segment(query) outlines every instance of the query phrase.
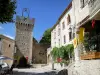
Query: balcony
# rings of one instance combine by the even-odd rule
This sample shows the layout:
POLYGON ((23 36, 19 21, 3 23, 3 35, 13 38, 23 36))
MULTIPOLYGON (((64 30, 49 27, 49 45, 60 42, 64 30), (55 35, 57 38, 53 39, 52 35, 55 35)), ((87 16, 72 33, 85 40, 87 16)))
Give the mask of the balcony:
POLYGON ((97 11, 98 13, 98 9, 100 12, 100 0, 89 0, 88 6, 89 4, 89 9, 90 15, 92 15, 96 13, 97 11))
POLYGON ((83 55, 81 55, 81 60, 85 60, 92 59, 100 59, 100 52, 88 52, 87 54, 83 55))

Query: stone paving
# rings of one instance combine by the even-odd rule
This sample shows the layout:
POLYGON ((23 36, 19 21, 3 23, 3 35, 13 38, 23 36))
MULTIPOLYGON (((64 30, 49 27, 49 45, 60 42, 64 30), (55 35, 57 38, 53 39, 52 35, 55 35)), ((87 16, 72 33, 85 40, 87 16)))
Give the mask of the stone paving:
POLYGON ((30 72, 32 73, 24 72, 14 72, 14 74, 12 75, 56 75, 56 72, 52 71, 53 72, 49 72, 39 73, 30 72))
POLYGON ((57 71, 56 70, 52 70, 48 67, 49 68, 35 68, 23 69, 14 69, 14 71, 13 75, 56 75, 57 71))
POLYGON ((51 70, 48 68, 49 69, 37 68, 35 69, 15 69, 13 75, 69 75, 67 73, 67 69, 60 70, 60 71, 55 70, 51 70))

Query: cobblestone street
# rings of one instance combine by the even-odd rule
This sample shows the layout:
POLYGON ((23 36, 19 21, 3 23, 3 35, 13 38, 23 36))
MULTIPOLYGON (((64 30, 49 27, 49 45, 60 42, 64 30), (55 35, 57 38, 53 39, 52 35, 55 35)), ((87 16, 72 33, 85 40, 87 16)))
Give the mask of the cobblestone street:
POLYGON ((45 67, 47 68, 35 68, 23 69, 14 69, 13 75, 56 75, 57 71, 55 70, 51 70, 51 68, 47 67, 49 68, 45 67))
POLYGON ((51 70, 48 68, 33 68, 29 69, 15 69, 13 73, 13 75, 68 75, 68 73, 67 69, 57 70, 51 70))

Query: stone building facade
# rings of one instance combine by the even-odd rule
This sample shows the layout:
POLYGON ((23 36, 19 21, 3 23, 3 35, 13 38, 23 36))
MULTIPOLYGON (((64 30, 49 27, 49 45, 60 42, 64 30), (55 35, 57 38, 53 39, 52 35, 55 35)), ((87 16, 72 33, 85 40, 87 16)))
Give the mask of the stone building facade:
POLYGON ((32 33, 34 25, 34 19, 32 19, 28 18, 30 17, 26 18, 22 16, 17 16, 16 19, 16 32, 15 43, 16 49, 15 58, 19 59, 21 59, 19 58, 23 56, 27 58, 29 63, 31 63, 32 59, 32 41, 33 43, 32 38, 32 33))
MULTIPOLYGON (((15 41, 14 40, 7 37, 3 35, 0 35, 0 54, 1 56, 5 56, 10 58, 13 59, 14 51, 15 41)), ((11 67, 13 60, 5 60, 5 62, 9 64, 11 67)))

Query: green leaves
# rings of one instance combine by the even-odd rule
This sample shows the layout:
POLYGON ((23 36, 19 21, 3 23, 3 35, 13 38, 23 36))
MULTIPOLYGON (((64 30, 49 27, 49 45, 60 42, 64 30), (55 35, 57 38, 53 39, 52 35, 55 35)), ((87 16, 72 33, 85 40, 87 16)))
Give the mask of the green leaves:
POLYGON ((16 5, 15 6, 16 2, 15 0, 11 1, 13 0, 5 0, 7 1, 3 0, 0 0, 0 21, 1 23, 12 22, 13 20, 13 16, 16 12, 15 13, 16 5))
POLYGON ((39 43, 47 44, 51 44, 51 28, 47 29, 44 33, 42 38, 39 43))
POLYGON ((68 44, 67 46, 63 46, 59 48, 55 47, 53 49, 51 52, 51 54, 55 62, 57 59, 58 58, 62 58, 64 60, 69 60, 69 54, 71 58, 74 54, 74 48, 73 44, 68 44))

